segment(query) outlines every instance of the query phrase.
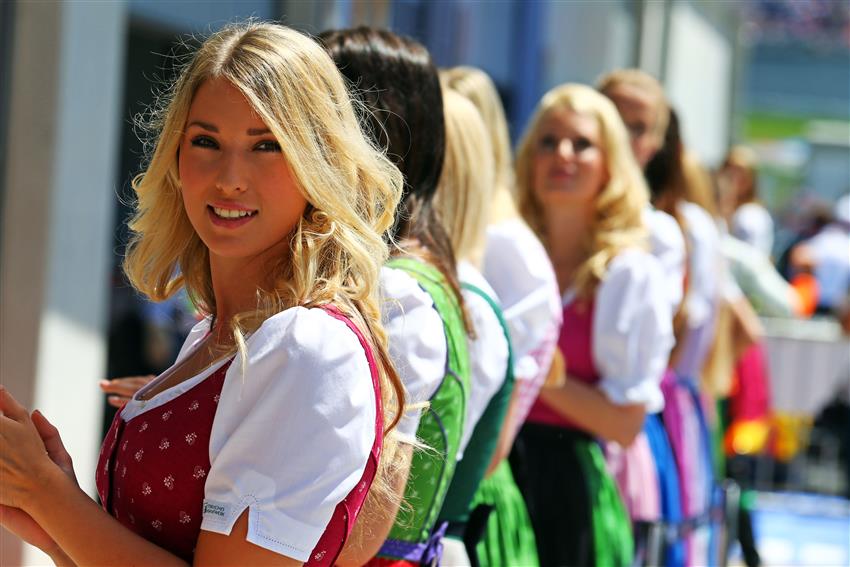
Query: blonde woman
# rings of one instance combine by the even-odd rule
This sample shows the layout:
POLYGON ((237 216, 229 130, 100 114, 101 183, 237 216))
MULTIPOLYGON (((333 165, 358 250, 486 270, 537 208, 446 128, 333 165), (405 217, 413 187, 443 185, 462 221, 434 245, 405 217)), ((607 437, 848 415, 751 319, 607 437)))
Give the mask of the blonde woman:
POLYGON ((386 491, 396 452, 392 431, 404 402, 403 388, 389 359, 377 298, 380 265, 389 253, 381 235, 391 226, 402 183, 401 174, 363 135, 344 84, 331 59, 313 40, 281 25, 254 23, 230 26, 208 37, 181 73, 157 116, 157 138, 147 170, 134 181, 138 207, 130 226, 134 234, 124 265, 132 283, 153 300, 162 300, 184 287, 207 317, 192 330, 174 366, 137 392, 117 415, 104 442, 96 477, 102 508, 80 491, 56 430, 38 412, 31 417, 6 391, 0 392, 0 503, 4 504, 3 525, 49 553, 58 564, 259 565, 329 565, 335 563, 368 492, 386 491))
MULTIPOLYGON (((523 498, 516 484, 507 456, 550 367, 561 322, 561 312, 554 273, 543 245, 521 218, 514 202, 514 178, 507 125, 498 92, 487 74, 473 67, 462 66, 441 71, 441 80, 473 103, 486 125, 489 144, 475 143, 476 157, 466 160, 468 164, 488 163, 486 159, 476 156, 484 149, 492 150, 492 187, 487 190, 491 205, 480 214, 476 222, 488 218, 483 265, 484 276, 493 287, 502 309, 502 315, 509 332, 512 351, 512 370, 515 386, 487 475, 480 484, 473 500, 472 525, 467 526, 465 540, 470 557, 481 565, 536 565, 538 561, 534 534, 523 498), (481 515, 483 509, 491 510, 488 516, 481 515)), ((480 167, 466 167, 466 174, 480 183, 490 176, 480 167)))
MULTIPOLYGON (((603 76, 597 83, 597 89, 613 101, 626 127, 634 156, 640 168, 645 172, 650 163, 663 146, 670 115, 669 106, 662 86, 654 77, 639 69, 618 69, 603 76)), ((644 221, 649 231, 651 251, 662 264, 667 278, 667 294, 675 313, 684 298, 683 289, 686 267, 686 246, 684 237, 675 219, 664 211, 648 206, 644 212, 644 221)))
MULTIPOLYGON (((632 531, 614 481, 608 474, 598 440, 614 442, 627 449, 641 433, 646 415, 660 410, 664 402, 659 388, 672 344, 672 316, 661 266, 649 252, 642 217, 649 195, 629 146, 627 133, 612 102, 588 86, 569 84, 551 89, 539 103, 518 149, 517 181, 520 212, 545 245, 554 266, 562 296, 564 322, 558 343, 564 364, 554 368, 520 435, 528 463, 529 478, 524 486, 542 565, 627 565, 633 560, 632 531)), ((651 469, 644 468, 646 493, 659 490, 651 469)))
POLYGON ((474 327, 474 335, 468 338, 471 378, 466 417, 458 455, 459 461, 439 517, 441 521, 448 521, 447 537, 444 541, 444 564, 457 566, 477 564, 473 534, 481 531, 475 526, 478 514, 471 512, 473 498, 493 456, 513 388, 508 332, 504 325, 496 294, 481 274, 480 267, 484 246, 487 215, 493 192, 492 155, 486 129, 476 107, 461 95, 449 89, 443 88, 443 102, 446 130, 446 155, 435 201, 436 208, 450 238, 458 263, 458 274, 462 285, 465 303, 474 327))
POLYGON ((556 280, 545 249, 519 214, 514 199, 514 177, 508 128, 503 108, 495 86, 487 74, 475 67, 461 66, 442 71, 441 76, 446 85, 467 98, 476 106, 488 130, 495 172, 482 272, 499 297, 512 340, 516 386, 507 424, 491 469, 495 469, 509 453, 516 435, 536 398, 552 362, 561 323, 561 312, 556 280))

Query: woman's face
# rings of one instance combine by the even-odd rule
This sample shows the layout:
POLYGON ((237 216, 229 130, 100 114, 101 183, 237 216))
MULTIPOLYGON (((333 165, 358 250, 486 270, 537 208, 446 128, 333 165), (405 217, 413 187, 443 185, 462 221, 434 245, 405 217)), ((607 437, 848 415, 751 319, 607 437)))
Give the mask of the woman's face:
POLYGON ((305 210, 306 200, 300 191, 277 141, 240 91, 226 79, 209 79, 198 88, 191 105, 179 152, 179 170, 184 206, 191 224, 210 252, 211 262, 220 259, 265 260, 287 254, 289 250, 289 237, 305 210))
POLYGON ((581 207, 590 212, 593 208, 593 202, 608 180, 608 174, 601 142, 601 134, 598 121, 594 116, 576 112, 568 108, 552 109, 542 119, 535 144, 533 179, 535 196, 543 207, 581 207))
POLYGON ((638 88, 626 85, 620 85, 605 93, 615 105, 629 133, 633 153, 640 167, 644 169, 649 162, 663 145, 663 141, 657 133, 656 126, 659 118, 657 104, 653 97, 642 91, 638 88))

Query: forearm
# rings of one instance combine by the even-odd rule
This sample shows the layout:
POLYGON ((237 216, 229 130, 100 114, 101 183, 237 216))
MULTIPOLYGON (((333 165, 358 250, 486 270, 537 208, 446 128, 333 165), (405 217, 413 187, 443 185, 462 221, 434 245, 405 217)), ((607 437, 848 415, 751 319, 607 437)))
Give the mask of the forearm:
POLYGON ((646 411, 642 404, 619 405, 613 403, 597 388, 567 377, 565 381, 557 387, 542 388, 540 396, 551 408, 587 431, 603 439, 617 442, 623 446, 628 446, 642 429, 646 411))
POLYGON ((77 565, 58 545, 53 549, 48 551, 47 553, 50 558, 57 567, 76 567, 77 565))
POLYGON ((33 518, 56 542, 58 549, 51 556, 58 565, 152 565, 187 566, 185 562, 156 545, 133 533, 104 511, 82 491, 57 467, 48 473, 39 487, 38 494, 33 495, 26 510, 33 518))
POLYGON ((501 461, 509 456, 513 444, 514 438, 512 425, 518 410, 518 401, 519 399, 518 388, 515 387, 512 393, 508 408, 502 425, 493 456, 486 472, 486 476, 492 474, 501 463, 501 461))

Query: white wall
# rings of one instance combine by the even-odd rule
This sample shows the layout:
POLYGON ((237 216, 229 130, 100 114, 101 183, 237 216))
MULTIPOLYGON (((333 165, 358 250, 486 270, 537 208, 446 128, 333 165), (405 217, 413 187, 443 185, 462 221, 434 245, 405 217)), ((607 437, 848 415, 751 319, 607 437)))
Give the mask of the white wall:
POLYGON ((617 68, 630 67, 635 64, 635 51, 637 28, 634 14, 625 1, 597 2, 577 1, 552 3, 549 8, 546 31, 544 73, 544 89, 547 90, 564 82, 578 82, 593 85, 602 74, 617 68))
POLYGON ((729 136, 734 54, 733 46, 730 40, 692 6, 685 2, 676 2, 672 4, 665 84, 669 98, 679 114, 684 142, 691 149, 707 164, 713 165, 721 160, 727 148, 729 136))

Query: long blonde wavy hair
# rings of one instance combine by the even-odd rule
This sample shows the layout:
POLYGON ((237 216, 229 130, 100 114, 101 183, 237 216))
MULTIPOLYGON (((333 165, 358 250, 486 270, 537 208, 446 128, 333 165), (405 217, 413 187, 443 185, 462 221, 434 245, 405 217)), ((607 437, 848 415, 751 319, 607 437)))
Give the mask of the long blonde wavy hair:
POLYGON ((483 259, 487 221, 494 188, 494 173, 492 153, 486 127, 476 107, 462 95, 446 87, 443 91, 443 107, 446 130, 446 153, 435 199, 438 214, 450 238, 457 259, 469 261, 479 266, 483 259))
POLYGON ((478 110, 487 129, 493 156, 494 178, 493 204, 489 213, 489 222, 494 222, 521 218, 516 206, 515 181, 509 131, 504 109, 497 89, 491 78, 482 70, 471 66, 458 66, 440 71, 441 80, 445 86, 459 93, 471 101, 478 110))
MULTIPOLYGON (((229 26, 206 39, 153 110, 149 124, 155 142, 146 170, 133 180, 137 207, 129 225, 132 235, 123 266, 132 284, 155 302, 167 299, 183 286, 201 313, 214 316, 217 307, 211 280, 208 250, 194 230, 183 207, 177 159, 178 149, 194 94, 207 79, 224 78, 240 90, 275 137, 308 204, 290 238, 291 255, 268 267, 271 289, 257 289, 257 310, 238 314, 231 323, 236 350, 245 359, 245 336, 270 316, 291 307, 335 304, 362 329, 378 360, 385 430, 389 433, 399 420, 405 392, 388 354, 386 333, 381 324, 378 293, 380 268, 388 256, 388 246, 382 235, 392 226, 403 183, 399 170, 373 145, 363 131, 342 78, 326 51, 309 37, 277 24, 251 22, 229 26)), ((375 488, 388 493, 387 479, 396 465, 394 435, 386 436, 375 488)))
POLYGON ((565 109, 594 117, 600 127, 600 142, 609 179, 598 195, 591 229, 582 242, 586 258, 577 269, 573 284, 579 299, 590 299, 599 283, 604 279, 609 262, 624 249, 632 247, 647 248, 647 232, 642 220, 642 214, 649 202, 649 192, 641 172, 633 156, 627 133, 617 110, 611 101, 591 87, 578 84, 565 84, 549 90, 538 104, 518 147, 516 165, 519 212, 549 250, 553 243, 548 242, 544 211, 534 193, 534 165, 541 129, 551 111, 565 109))

